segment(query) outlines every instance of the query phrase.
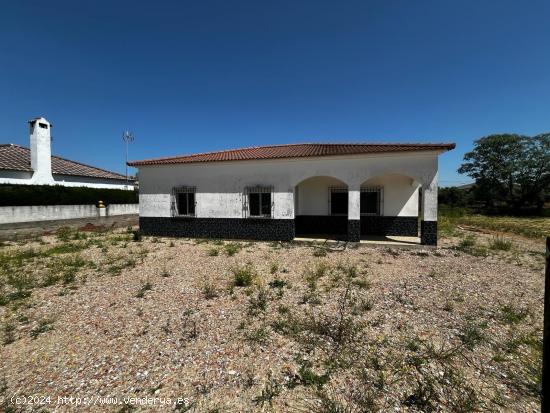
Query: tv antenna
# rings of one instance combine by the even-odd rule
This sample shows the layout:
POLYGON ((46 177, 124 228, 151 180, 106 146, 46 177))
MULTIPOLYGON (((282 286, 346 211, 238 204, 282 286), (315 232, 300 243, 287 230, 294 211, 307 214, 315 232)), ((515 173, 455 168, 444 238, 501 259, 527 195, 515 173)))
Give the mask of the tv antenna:
POLYGON ((134 141, 134 137, 133 133, 127 130, 123 132, 122 139, 125 143, 126 155, 126 160, 125 164, 126 170, 126 179, 128 185, 128 147, 129 143, 133 142, 134 141))

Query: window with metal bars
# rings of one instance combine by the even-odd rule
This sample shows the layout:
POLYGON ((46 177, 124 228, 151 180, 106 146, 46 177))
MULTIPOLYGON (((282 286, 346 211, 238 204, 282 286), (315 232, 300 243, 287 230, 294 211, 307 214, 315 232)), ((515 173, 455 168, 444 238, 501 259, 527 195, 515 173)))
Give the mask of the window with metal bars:
POLYGON ((329 187, 329 210, 331 215, 348 215, 348 189, 345 187, 329 187))
POLYGON ((172 193, 172 216, 193 217, 195 216, 195 211, 196 201, 195 197, 196 191, 196 187, 183 186, 179 187, 173 188, 172 193))
POLYGON ((243 207, 244 216, 247 217, 271 218, 273 209, 273 187, 268 187, 256 186, 254 187, 249 187, 245 188, 245 193, 243 199, 244 202, 243 207))
POLYGON ((360 211, 361 215, 373 216, 377 216, 382 215, 383 207, 383 188, 376 186, 374 187, 361 187, 360 198, 360 211))

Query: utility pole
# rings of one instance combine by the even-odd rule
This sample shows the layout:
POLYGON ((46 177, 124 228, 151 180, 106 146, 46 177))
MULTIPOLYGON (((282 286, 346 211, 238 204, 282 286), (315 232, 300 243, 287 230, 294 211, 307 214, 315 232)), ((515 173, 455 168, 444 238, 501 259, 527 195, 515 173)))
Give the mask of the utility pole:
POLYGON ((541 412, 546 413, 550 412, 550 397, 549 399, 548 394, 550 383, 550 360, 549 362, 550 354, 550 237, 546 237, 546 261, 544 295, 544 310, 543 333, 543 356, 542 377, 541 412))
POLYGON ((123 133, 122 138, 125 143, 126 156, 125 157, 126 163, 125 161, 126 175, 126 185, 128 185, 128 164, 127 166, 128 160, 128 145, 129 143, 134 141, 134 137, 133 133, 127 130, 123 133))

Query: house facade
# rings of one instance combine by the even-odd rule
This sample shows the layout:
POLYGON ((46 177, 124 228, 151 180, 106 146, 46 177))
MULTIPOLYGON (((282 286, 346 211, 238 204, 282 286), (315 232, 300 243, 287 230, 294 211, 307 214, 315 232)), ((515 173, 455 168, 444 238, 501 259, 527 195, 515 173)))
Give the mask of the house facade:
POLYGON ((296 144, 258 147, 184 156, 128 162, 130 166, 139 167, 140 184, 139 205, 140 227, 145 234, 190 237, 268 240, 291 240, 295 237, 321 235, 356 242, 369 235, 420 236, 422 245, 437 245, 437 211, 438 155, 454 148, 455 144, 296 144))
POLYGON ((0 184, 49 185, 56 185, 86 187, 130 190, 134 190, 135 179, 131 178, 127 180, 125 176, 117 173, 52 155, 51 150, 51 130, 53 126, 43 116, 29 121, 30 135, 30 148, 14 144, 0 144, 0 184))

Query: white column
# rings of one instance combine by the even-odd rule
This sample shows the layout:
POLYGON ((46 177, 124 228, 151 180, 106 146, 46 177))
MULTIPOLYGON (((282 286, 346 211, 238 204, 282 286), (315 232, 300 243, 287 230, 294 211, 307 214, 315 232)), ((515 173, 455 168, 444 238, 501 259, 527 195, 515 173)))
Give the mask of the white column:
POLYGON ((438 202, 437 198, 438 188, 438 178, 436 173, 431 180, 424 180, 422 184, 422 211, 421 234, 421 243, 425 245, 437 246, 437 216, 438 202))
POLYGON ((353 242, 360 242, 360 185, 348 185, 348 222, 347 237, 348 241, 353 242))
POLYGON ((438 209, 438 179, 437 172, 431 181, 422 183, 422 221, 437 221, 438 209))
POLYGON ((360 220, 360 185, 350 185, 348 188, 348 220, 360 220))

